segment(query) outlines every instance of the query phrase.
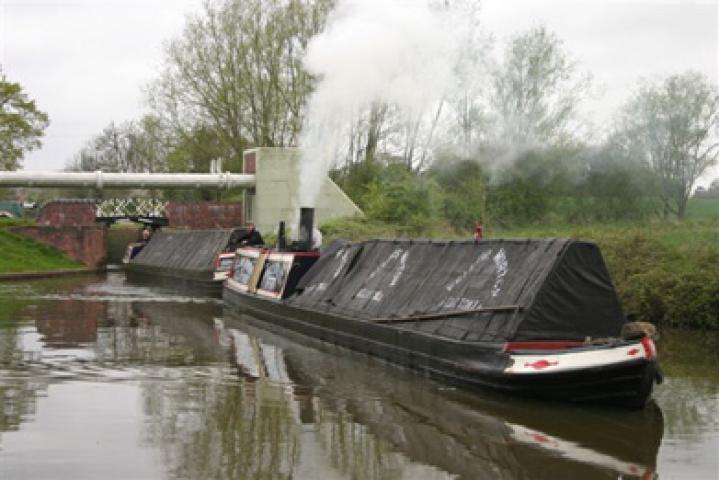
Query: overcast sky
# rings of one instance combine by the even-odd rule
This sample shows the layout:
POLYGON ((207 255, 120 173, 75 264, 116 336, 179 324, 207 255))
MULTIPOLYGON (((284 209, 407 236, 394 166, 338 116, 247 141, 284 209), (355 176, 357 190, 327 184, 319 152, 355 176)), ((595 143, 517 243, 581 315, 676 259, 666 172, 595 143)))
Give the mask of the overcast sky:
MULTIPOLYGON (((163 42, 182 32, 186 13, 200 10, 203 0, 0 0, 0 63, 9 80, 20 82, 25 90, 50 117, 51 123, 45 134, 43 148, 28 155, 24 161, 26 170, 61 169, 88 139, 112 121, 119 122, 138 118, 144 111, 141 87, 155 77, 161 60, 163 42)), ((515 32, 543 23, 557 33, 573 56, 591 73, 603 92, 603 97, 586 106, 600 126, 622 102, 640 77, 653 78, 690 69, 702 71, 715 83, 718 78, 718 47, 719 0, 486 0, 483 5, 484 27, 495 34, 499 42, 515 32)))

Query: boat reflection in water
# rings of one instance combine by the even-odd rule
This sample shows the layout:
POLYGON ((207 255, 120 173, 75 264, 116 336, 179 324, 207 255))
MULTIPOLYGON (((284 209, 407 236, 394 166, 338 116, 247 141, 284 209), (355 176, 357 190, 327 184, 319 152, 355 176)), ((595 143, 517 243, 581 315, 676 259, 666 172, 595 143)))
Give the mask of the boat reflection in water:
MULTIPOLYGON (((285 428, 292 439, 284 445, 301 446, 291 456, 286 474, 301 465, 314 464, 316 478, 331 478, 330 470, 355 478, 407 477, 418 478, 516 479, 521 478, 655 478, 656 459, 663 432, 663 418, 658 406, 652 402, 643 412, 561 405, 500 396, 472 394, 447 388, 432 381, 386 367, 376 360, 318 342, 310 344, 302 337, 283 330, 276 335, 265 330, 267 324, 246 315, 233 315, 214 320, 218 341, 226 348, 240 375, 266 397, 271 390, 278 401, 288 406, 285 428), (329 465, 321 464, 328 455, 329 465)), ((295 477, 306 478, 309 473, 294 471, 295 477)))

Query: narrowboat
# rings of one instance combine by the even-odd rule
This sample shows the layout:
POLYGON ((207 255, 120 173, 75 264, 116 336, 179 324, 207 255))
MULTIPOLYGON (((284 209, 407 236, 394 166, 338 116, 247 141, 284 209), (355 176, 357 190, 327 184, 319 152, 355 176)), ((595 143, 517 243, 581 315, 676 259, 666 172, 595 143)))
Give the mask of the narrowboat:
POLYGON ((123 262, 127 275, 140 280, 148 277, 175 286, 184 286, 195 291, 218 297, 221 295, 223 282, 235 256, 233 252, 240 246, 247 243, 248 235, 255 229, 241 227, 233 229, 194 230, 171 229, 167 228, 158 231, 137 250, 136 244, 129 244, 126 256, 127 261, 123 262))
POLYGON ((214 263, 215 267, 213 278, 213 282, 222 282, 227 279, 235 257, 235 252, 221 252, 216 255, 214 263))
POLYGON ((301 212, 300 241, 285 249, 239 248, 222 293, 226 306, 312 337, 373 356, 464 387, 497 390, 523 396, 571 402, 603 403, 642 409, 650 397, 654 384, 661 381, 654 342, 645 329, 631 328, 621 335, 626 319, 598 247, 594 243, 565 239, 504 239, 460 241, 378 240, 351 243, 336 241, 321 253, 311 250, 312 213, 301 212))

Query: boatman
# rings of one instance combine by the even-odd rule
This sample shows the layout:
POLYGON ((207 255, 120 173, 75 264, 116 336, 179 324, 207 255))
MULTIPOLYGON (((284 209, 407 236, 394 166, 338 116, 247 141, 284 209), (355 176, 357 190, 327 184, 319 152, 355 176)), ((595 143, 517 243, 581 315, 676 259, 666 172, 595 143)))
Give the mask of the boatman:
POLYGON ((256 230, 254 225, 250 223, 247 226, 247 232, 245 236, 240 240, 240 245, 244 246, 263 245, 264 241, 260 233, 256 230))

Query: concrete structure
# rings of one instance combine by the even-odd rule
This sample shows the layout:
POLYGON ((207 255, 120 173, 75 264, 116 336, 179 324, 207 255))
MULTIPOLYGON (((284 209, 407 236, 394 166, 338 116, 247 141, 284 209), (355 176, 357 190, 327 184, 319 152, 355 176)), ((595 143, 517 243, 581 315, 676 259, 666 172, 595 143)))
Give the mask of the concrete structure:
POLYGON ((73 187, 102 189, 107 188, 213 188, 221 189, 246 188, 252 187, 255 181, 253 175, 224 173, 208 174, 173 173, 105 173, 100 171, 92 172, 17 171, 2 171, 0 175, 0 187, 56 188, 73 187))
MULTIPOLYGON (((299 165, 300 157, 300 149, 274 148, 258 148, 244 152, 244 174, 254 175, 255 188, 246 190, 244 200, 246 221, 254 223, 263 234, 275 232, 279 221, 291 222, 297 219, 299 207, 297 203, 300 175, 299 165)), ((362 212, 352 201, 327 175, 315 205, 301 205, 315 207, 315 223, 319 225, 334 218, 352 216, 363 216, 362 212)), ((288 228, 295 231, 297 227, 288 223, 288 228)))

